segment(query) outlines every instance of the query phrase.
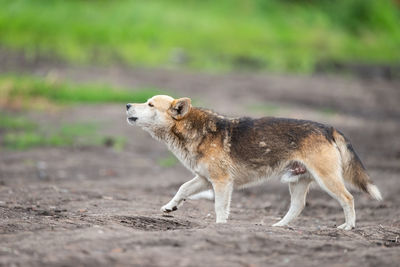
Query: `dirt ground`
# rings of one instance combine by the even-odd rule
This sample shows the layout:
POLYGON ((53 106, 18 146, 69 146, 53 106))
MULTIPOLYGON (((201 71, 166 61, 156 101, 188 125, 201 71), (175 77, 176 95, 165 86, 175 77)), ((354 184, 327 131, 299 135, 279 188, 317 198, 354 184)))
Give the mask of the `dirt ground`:
POLYGON ((122 68, 76 68, 47 64, 39 64, 26 67, 12 66, 8 69, 2 66, 0 72, 15 70, 43 76, 50 74, 75 82, 103 82, 126 87, 150 86, 165 88, 175 95, 192 97, 195 104, 232 116, 245 115, 258 116, 269 115, 310 119, 331 124, 340 129, 350 138, 373 179, 383 193, 384 201, 378 202, 361 193, 354 191, 357 219, 356 230, 344 231, 335 228, 345 220, 339 204, 315 185, 308 196, 306 208, 298 219, 287 228, 270 227, 287 211, 290 199, 287 185, 274 180, 253 188, 234 192, 230 220, 226 225, 216 225, 212 201, 207 200, 189 200, 175 213, 165 216, 158 209, 170 200, 182 183, 192 178, 192 174, 179 164, 169 167, 160 167, 159 160, 169 156, 167 148, 139 129, 126 124, 125 105, 83 105, 59 110, 50 114, 29 112, 29 116, 44 123, 77 122, 93 121, 102 125, 102 134, 127 137, 126 149, 118 152, 109 147, 40 148, 23 151, 0 151, 0 265, 11 266, 268 266, 400 266, 400 136, 400 81, 364 80, 348 77, 318 76, 291 76, 260 74, 223 74, 219 75, 161 70, 129 70, 122 68))

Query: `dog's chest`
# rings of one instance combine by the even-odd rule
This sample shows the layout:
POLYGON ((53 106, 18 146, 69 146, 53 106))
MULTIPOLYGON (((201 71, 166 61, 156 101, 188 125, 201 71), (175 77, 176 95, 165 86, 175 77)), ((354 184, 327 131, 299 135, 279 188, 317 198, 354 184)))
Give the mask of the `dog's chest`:
POLYGON ((179 145, 174 142, 166 142, 167 146, 169 149, 185 167, 192 171, 196 170, 197 162, 197 157, 192 154, 194 153, 190 153, 188 149, 179 145))

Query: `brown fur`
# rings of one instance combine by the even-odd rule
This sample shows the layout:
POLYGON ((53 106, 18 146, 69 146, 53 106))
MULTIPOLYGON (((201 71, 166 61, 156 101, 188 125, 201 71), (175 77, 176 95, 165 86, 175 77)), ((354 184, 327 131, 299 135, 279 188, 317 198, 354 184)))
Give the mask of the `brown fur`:
POLYGON ((342 159, 343 177, 352 184, 366 193, 370 193, 368 190, 368 184, 372 184, 371 180, 358 156, 354 150, 350 142, 339 132, 335 130, 333 136, 340 152, 342 159))
MULTIPOLYGON (((288 213, 276 226, 285 225, 296 217, 301 211, 304 206, 308 187, 311 181, 316 181, 322 188, 339 201, 345 211, 346 223, 339 227, 348 230, 355 226, 355 218, 353 198, 344 186, 343 178, 377 199, 382 199, 379 190, 373 185, 360 160, 348 140, 338 131, 330 126, 310 121, 269 117, 253 119, 247 117, 236 119, 228 118, 217 114, 209 110, 192 107, 190 98, 173 99, 166 96, 160 96, 150 99, 155 103, 140 104, 140 109, 144 111, 145 105, 156 108, 164 115, 161 126, 155 122, 154 127, 145 126, 153 136, 165 141, 169 147, 185 165, 197 175, 194 179, 183 185, 176 195, 162 210, 167 212, 173 210, 189 192, 196 192, 202 188, 209 188, 210 183, 214 190, 217 215, 217 222, 225 222, 229 213, 230 198, 233 186, 243 186, 273 176, 282 176, 282 181, 289 183, 292 197, 292 203, 288 213)), ((151 124, 153 113, 148 109, 142 114, 147 114, 147 124, 151 124)))
MULTIPOLYGON (((325 158, 320 156, 335 154, 333 143, 337 143, 341 155, 346 153, 348 158, 343 165, 344 178, 364 191, 368 193, 366 186, 370 181, 361 162, 348 141, 336 130, 332 127, 310 121, 267 117, 256 119, 247 118, 233 119, 220 116, 208 110, 192 107, 186 117, 176 121, 169 134, 173 135, 181 147, 195 156, 198 161, 208 161, 212 168, 219 169, 227 168, 229 165, 238 163, 254 169, 269 167, 274 168, 283 162, 297 159, 302 160, 315 154, 314 162, 318 162, 319 171, 323 177, 329 176, 330 170, 322 168, 329 162, 333 162, 331 158, 325 158)), ((218 174, 217 176, 227 176, 218 174)))

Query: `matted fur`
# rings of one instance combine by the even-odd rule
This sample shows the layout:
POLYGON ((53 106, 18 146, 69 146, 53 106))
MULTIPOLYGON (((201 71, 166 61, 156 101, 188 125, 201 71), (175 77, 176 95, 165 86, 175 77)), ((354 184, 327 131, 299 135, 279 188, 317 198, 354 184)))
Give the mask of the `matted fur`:
POLYGON ((291 205, 287 214, 276 226, 286 225, 298 216, 304 207, 306 195, 311 182, 315 182, 342 205, 345 215, 346 222, 339 227, 348 230, 355 226, 355 217, 353 196, 344 187, 344 180, 350 182, 376 199, 381 199, 380 193, 367 174, 363 165, 348 140, 338 131, 332 127, 312 121, 267 117, 257 119, 247 118, 228 118, 206 109, 192 107, 190 98, 174 99, 168 96, 153 96, 144 104, 127 104, 128 123, 140 126, 155 138, 166 143, 168 147, 184 165, 197 176, 181 186, 178 192, 171 201, 161 208, 164 213, 176 210, 183 200, 202 191, 212 189, 215 196, 216 221, 220 223, 228 220, 232 190, 258 183, 272 177, 281 177, 283 182, 289 183, 291 198, 291 205))

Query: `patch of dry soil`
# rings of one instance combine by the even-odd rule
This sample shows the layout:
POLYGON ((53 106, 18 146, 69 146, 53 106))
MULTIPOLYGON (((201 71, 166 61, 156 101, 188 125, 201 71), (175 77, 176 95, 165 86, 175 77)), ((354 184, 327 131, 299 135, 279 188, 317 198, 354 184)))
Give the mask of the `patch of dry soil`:
POLYGON ((213 203, 206 200, 189 200, 177 211, 170 216, 162 215, 158 209, 171 198, 182 183, 191 178, 191 173, 179 165, 167 168, 159 166, 158 161, 169 154, 165 147, 140 130, 126 125, 124 106, 112 105, 80 106, 62 110, 54 114, 30 114, 44 123, 83 121, 94 121, 101 124, 103 134, 127 137, 127 148, 121 153, 107 147, 56 148, 37 148, 25 152, 0 150, 0 266, 110 266, 114 265, 163 266, 352 266, 398 266, 400 259, 400 190, 399 182, 400 164, 400 132, 399 83, 323 76, 311 77, 277 76, 258 74, 215 75, 156 70, 140 70, 56 67, 46 65, 24 70, 37 75, 45 75, 50 71, 62 78, 77 81, 100 81, 133 88, 139 86, 160 86, 180 96, 191 96, 195 103, 229 115, 270 115, 310 119, 332 124, 343 131, 353 142, 371 175, 384 195, 384 202, 373 201, 363 194, 354 192, 357 217, 357 229, 348 232, 335 229, 345 219, 337 202, 317 188, 311 190, 305 210, 295 222, 286 228, 272 228, 272 224, 285 214, 289 204, 289 195, 287 186, 276 181, 234 193, 230 221, 224 225, 215 224, 213 203), (44 163, 46 176, 38 175, 38 167, 44 163))

